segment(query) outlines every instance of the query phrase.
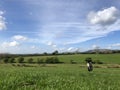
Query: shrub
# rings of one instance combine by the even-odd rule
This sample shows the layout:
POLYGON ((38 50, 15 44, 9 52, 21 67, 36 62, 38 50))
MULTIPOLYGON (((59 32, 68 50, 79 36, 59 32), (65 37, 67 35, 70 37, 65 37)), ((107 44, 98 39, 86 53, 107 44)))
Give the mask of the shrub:
POLYGON ((53 63, 52 59, 47 57, 45 61, 45 63, 53 63))
POLYGON ((59 59, 56 57, 54 57, 52 58, 54 63, 59 63, 59 59))
POLYGON ((28 61, 28 63, 33 63, 33 58, 29 58, 28 61))
POLYGON ((56 57, 48 57, 50 58, 47 57, 45 62, 47 63, 51 63, 55 64, 56 63, 60 63, 58 58, 56 57))
POLYGON ((77 63, 73 60, 70 60, 71 65, 72 64, 76 64, 77 63))
POLYGON ((3 61, 4 63, 8 63, 9 59, 10 58, 4 58, 3 61))
POLYGON ((19 64, 15 65, 18 66, 22 66, 19 64))
POLYGON ((11 64, 13 66, 17 66, 15 64, 11 64))
POLYGON ((103 62, 99 60, 95 60, 97 61, 94 61, 94 63, 99 64, 103 64, 103 62))
POLYGON ((92 62, 92 58, 89 57, 84 60, 87 62, 92 62))
POLYGON ((10 58, 9 61, 10 63, 14 63, 15 59, 14 58, 10 58))
POLYGON ((24 59, 23 57, 19 57, 18 59, 18 63, 23 63, 24 59))
POLYGON ((44 59, 39 59, 38 57, 37 62, 39 64, 40 64, 44 63, 44 59))

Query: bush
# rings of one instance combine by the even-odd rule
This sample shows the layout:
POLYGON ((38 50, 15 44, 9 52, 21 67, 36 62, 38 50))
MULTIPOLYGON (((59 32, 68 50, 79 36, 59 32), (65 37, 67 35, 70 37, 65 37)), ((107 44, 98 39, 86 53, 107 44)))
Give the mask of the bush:
POLYGON ((10 58, 4 58, 3 61, 4 63, 8 63, 9 59, 10 58))
POLYGON ((28 61, 28 63, 33 63, 33 58, 29 58, 28 61))
POLYGON ((92 62, 92 58, 89 57, 84 60, 87 62, 92 62))
POLYGON ((44 63, 44 59, 39 59, 38 57, 37 62, 39 64, 43 64, 44 63))
POLYGON ((14 63, 15 59, 14 58, 10 58, 9 61, 10 63, 14 63))
POLYGON ((45 62, 47 63, 51 63, 55 64, 56 63, 60 63, 58 58, 56 57, 49 57, 48 59, 47 57, 45 62))
POLYGON ((19 57, 18 59, 18 63, 23 63, 24 59, 23 57, 19 57))
POLYGON ((73 60, 70 60, 71 65, 72 64, 76 64, 77 63, 73 60))
POLYGON ((103 64, 103 62, 99 60, 97 60, 93 62, 96 64, 103 64))

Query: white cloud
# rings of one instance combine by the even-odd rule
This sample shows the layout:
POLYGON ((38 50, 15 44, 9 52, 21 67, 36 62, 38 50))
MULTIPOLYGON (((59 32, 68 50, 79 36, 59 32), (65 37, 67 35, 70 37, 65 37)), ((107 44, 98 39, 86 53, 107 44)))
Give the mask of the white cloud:
POLYGON ((20 44, 16 41, 13 41, 9 43, 9 46, 14 46, 12 47, 17 46, 20 44))
POLYGON ((3 42, 2 47, 13 47, 21 45, 16 41, 12 41, 10 42, 3 42))
POLYGON ((46 44, 53 47, 54 48, 58 47, 57 46, 57 45, 50 41, 46 44))
POLYGON ((51 41, 46 44, 51 46, 52 44, 53 46, 53 41, 52 43, 51 41))
POLYGON ((105 49, 112 49, 112 46, 109 46, 105 49))
POLYGON ((34 49, 37 47, 33 46, 30 48, 34 49))
POLYGON ((71 47, 66 50, 72 52, 75 51, 79 51, 79 48, 71 47))
POLYGON ((92 45, 92 48, 94 49, 98 49, 101 48, 97 45, 92 45))
POLYGON ((0 11, 0 15, 3 15, 5 13, 2 11, 0 11))
MULTIPOLYGON (((73 23, 75 22, 71 23, 60 23, 48 25, 44 25, 43 28, 41 28, 39 35, 41 39, 42 40, 40 41, 45 43, 49 41, 53 42, 58 45, 61 45, 72 44, 84 42, 89 40, 97 38, 104 37, 110 33, 116 31, 120 30, 120 20, 117 20, 114 24, 104 27, 103 27, 99 25, 91 25, 87 23, 73 23)), ((53 44, 49 42, 49 46, 51 44, 53 44)))
POLYGON ((35 49, 37 47, 35 46, 31 46, 32 49, 35 49))
POLYGON ((24 40, 22 41, 27 40, 27 37, 20 35, 16 35, 12 37, 13 39, 18 40, 24 40))
POLYGON ((67 49, 69 50, 67 51, 71 51, 75 48, 71 47, 67 49))
POLYGON ((4 12, 2 11, 0 11, 0 30, 2 30, 6 29, 6 26, 5 17, 3 16, 4 12))
POLYGON ((89 23, 96 24, 105 25, 109 25, 114 23, 118 20, 120 16, 120 12, 116 7, 112 6, 112 7, 105 9, 104 9, 100 11, 95 12, 93 11, 88 14, 88 20, 91 22, 89 23))
POLYGON ((117 43, 115 44, 110 45, 113 47, 120 47, 120 43, 117 43))
POLYGON ((110 33, 114 31, 120 30, 120 27, 119 22, 120 24, 118 13, 119 15, 119 11, 115 6, 111 7, 101 10, 94 12, 90 11, 91 12, 87 15, 89 20, 91 23, 86 22, 84 17, 88 12, 89 10, 94 9, 94 8, 87 9, 89 8, 87 6, 87 8, 83 10, 84 6, 84 4, 82 10, 79 6, 78 1, 74 2, 75 4, 75 5, 70 2, 70 4, 67 0, 67 2, 59 1, 54 1, 57 3, 55 3, 52 1, 47 2, 43 1, 35 0, 36 1, 29 0, 31 1, 26 1, 26 3, 31 3, 30 6, 31 4, 34 8, 31 9, 31 10, 34 15, 33 14, 35 20, 35 17, 38 21, 38 27, 40 39, 38 41, 46 44, 46 42, 49 42, 48 45, 54 47, 59 47, 60 45, 73 44, 79 43, 94 39, 106 36, 110 33), (35 9, 36 7, 40 9, 39 13, 37 8, 37 10, 35 9), (43 14, 40 16, 41 12, 43 14), (43 7, 42 9, 40 8, 43 7), (80 12, 82 11, 83 13, 80 12), (49 18, 48 16, 49 13, 49 18), (42 6, 41 4, 42 2, 42 6), (67 4, 67 8, 66 6, 67 4), (97 17, 97 21, 96 19, 97 17), (103 26, 104 24, 104 28, 103 26), (85 12, 87 13, 84 13, 85 12), (82 17, 84 18, 81 18, 82 17), (53 42, 55 43, 52 43, 53 42))
MULTIPOLYGON (((75 5, 70 2, 70 4, 67 0, 66 2, 60 1, 54 1, 57 3, 55 3, 52 1, 47 2, 43 1, 42 0, 41 4, 38 0, 33 1, 31 0, 31 2, 26 1, 28 2, 25 3, 32 3, 29 5, 33 5, 36 2, 35 7, 37 6, 39 9, 39 5, 40 7, 40 11, 36 10, 33 8, 31 8, 35 10, 33 17, 37 19, 39 23, 37 24, 39 25, 38 27, 40 39, 39 41, 43 43, 50 42, 48 41, 54 42, 57 46, 58 47, 61 45, 74 44, 83 42, 94 39, 106 36, 110 33, 114 31, 120 30, 120 26, 119 24, 120 22, 118 14, 119 14, 119 10, 115 7, 111 7, 91 13, 88 14, 89 10, 93 9, 95 8, 92 8, 88 9, 88 5, 86 9, 85 8, 83 4, 83 8, 80 8, 81 5, 79 5, 78 1, 74 1, 75 5), (87 20, 85 17, 87 13, 88 18, 91 23, 89 23, 85 20, 87 20), (41 8, 42 7, 43 7, 42 11, 41 13, 41 8), (42 16, 38 15, 42 13, 42 16), (97 21, 94 20, 97 18, 97 21), (49 13, 49 18, 48 16, 49 13), (41 5, 42 2, 42 5, 42 6, 41 5), (67 4, 67 8, 66 6, 67 4), (41 24, 42 22, 42 26, 41 24), (103 26, 104 24, 104 28, 103 26), (84 13, 81 13, 82 12, 84 13), (91 24, 92 23, 94 24, 91 24)), ((53 46, 51 45, 50 45, 48 46, 53 46)), ((85 1, 84 3, 86 3, 85 1)))

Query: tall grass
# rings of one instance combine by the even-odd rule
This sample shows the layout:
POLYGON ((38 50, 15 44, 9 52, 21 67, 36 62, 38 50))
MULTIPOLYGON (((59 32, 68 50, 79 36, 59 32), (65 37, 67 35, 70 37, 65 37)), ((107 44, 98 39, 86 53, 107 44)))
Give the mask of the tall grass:
POLYGON ((0 90, 120 90, 120 71, 119 67, 118 69, 110 68, 112 69, 104 68, 97 68, 92 72, 88 72, 86 68, 82 68, 78 65, 73 65, 67 64, 63 65, 63 64, 61 65, 48 65, 45 67, 39 67, 41 66, 33 67, 14 67, 10 65, 1 65, 0 68, 0 90))

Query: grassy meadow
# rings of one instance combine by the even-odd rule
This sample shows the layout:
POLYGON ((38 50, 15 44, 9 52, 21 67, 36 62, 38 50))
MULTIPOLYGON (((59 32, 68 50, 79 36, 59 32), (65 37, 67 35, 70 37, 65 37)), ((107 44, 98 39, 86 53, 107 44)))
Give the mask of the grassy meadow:
MULTIPOLYGON (((77 54, 73 55, 56 55, 54 56, 59 58, 58 59, 62 62, 66 63, 70 63, 71 59, 72 60, 78 63, 83 64, 85 63, 85 59, 88 57, 91 57, 95 62, 95 60, 99 60, 106 64, 120 64, 120 54, 77 54)), ((38 58, 43 59, 45 59, 47 57, 55 57, 53 56, 27 56, 29 57, 25 57, 25 61, 29 58, 33 58, 35 62, 36 62, 38 58)))
MULTIPOLYGON (((27 67, 23 66, 17 66, 17 62, 15 66, 12 66, 14 65, 9 63, 7 64, 0 64, 0 90, 120 90, 120 67, 119 69, 120 63, 120 54, 97 54, 99 55, 91 54, 80 54, 76 55, 58 55, 59 60, 66 63, 60 64, 30 64, 24 63, 28 66, 27 67), (84 61, 86 57, 90 57, 94 60, 96 60, 98 59, 104 63, 102 64, 94 64, 94 69, 92 72, 88 72, 87 69, 85 61, 84 61), (73 60, 78 63, 75 64, 70 64, 70 60, 73 60)), ((37 58, 41 58, 52 57, 50 56, 28 56, 30 57, 25 57, 25 60, 32 57, 36 62, 37 58)))

